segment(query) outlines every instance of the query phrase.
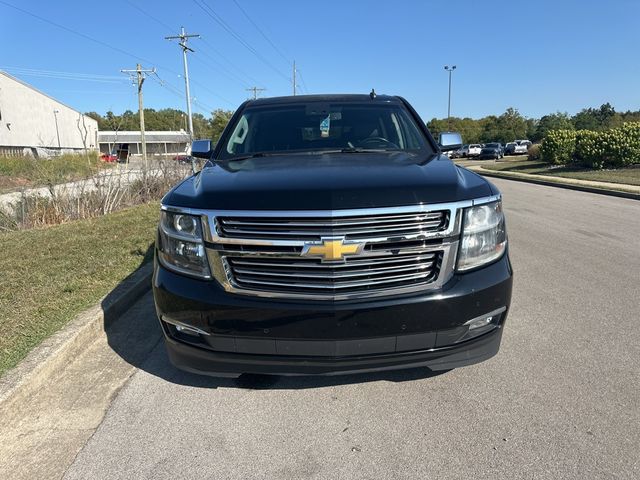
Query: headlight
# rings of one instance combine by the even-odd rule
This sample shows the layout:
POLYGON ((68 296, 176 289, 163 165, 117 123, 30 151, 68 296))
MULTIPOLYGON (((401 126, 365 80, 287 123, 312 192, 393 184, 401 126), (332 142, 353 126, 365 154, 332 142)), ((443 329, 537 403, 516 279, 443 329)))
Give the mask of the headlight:
POLYGON ((199 217, 191 215, 166 211, 162 210, 161 214, 158 239, 158 257, 163 266, 171 270, 181 273, 202 278, 211 278, 203 241, 201 221, 199 217))
POLYGON ((493 203, 466 208, 463 215, 463 230, 457 269, 459 271, 469 270, 491 262, 501 257, 506 248, 507 240, 504 216, 502 210, 501 200, 493 203))

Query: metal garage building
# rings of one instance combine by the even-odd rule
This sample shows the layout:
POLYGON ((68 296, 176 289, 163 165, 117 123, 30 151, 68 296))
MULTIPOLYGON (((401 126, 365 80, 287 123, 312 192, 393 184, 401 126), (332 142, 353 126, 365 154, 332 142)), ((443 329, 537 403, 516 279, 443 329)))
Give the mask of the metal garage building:
MULTIPOLYGON (((190 143, 189 134, 183 131, 145 131, 145 140, 148 155, 175 155, 179 153, 184 153, 190 143)), ((141 154, 141 136, 139 131, 100 131, 98 134, 98 140, 99 148, 101 153, 109 153, 120 149, 125 147, 131 155, 136 155, 141 154)))
POLYGON ((97 138, 98 124, 95 120, 68 106, 3 71, 0 71, 0 154, 18 155, 31 154, 38 156, 48 156, 63 153, 97 149, 97 138))

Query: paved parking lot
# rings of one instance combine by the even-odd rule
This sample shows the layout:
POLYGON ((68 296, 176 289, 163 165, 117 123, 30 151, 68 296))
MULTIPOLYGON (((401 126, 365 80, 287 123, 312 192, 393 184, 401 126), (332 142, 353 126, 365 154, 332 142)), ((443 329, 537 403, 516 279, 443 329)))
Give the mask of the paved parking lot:
MULTIPOLYGON (((138 369, 115 398, 104 419, 66 473, 66 479, 105 478, 215 478, 236 479, 341 478, 472 478, 477 479, 640 478, 640 336, 638 326, 640 314, 640 202, 510 181, 495 180, 504 196, 515 276, 512 308, 499 355, 485 363, 433 376, 423 369, 345 377, 300 378, 260 377, 219 380, 182 373, 170 367, 160 341, 144 359, 117 335, 109 339, 111 349, 138 369)), ((144 328, 157 337, 151 297, 147 295, 122 320, 127 329, 144 328)))

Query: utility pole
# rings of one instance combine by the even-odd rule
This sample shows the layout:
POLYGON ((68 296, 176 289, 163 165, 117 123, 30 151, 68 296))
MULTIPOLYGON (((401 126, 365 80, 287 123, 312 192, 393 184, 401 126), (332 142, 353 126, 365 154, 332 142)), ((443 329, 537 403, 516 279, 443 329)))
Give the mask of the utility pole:
POLYGON ((296 63, 294 59, 293 64, 293 94, 295 97, 296 93, 296 86, 297 88, 296 81, 296 77, 297 73, 296 68, 296 63))
POLYGON ((184 27, 181 27, 181 31, 180 35, 172 36, 166 36, 165 40, 174 40, 179 39, 178 45, 182 48, 183 54, 183 61, 187 107, 187 112, 189 125, 188 132, 191 141, 193 139, 193 123, 191 105, 190 88, 189 81, 187 57, 187 51, 193 52, 195 51, 186 45, 189 38, 200 38, 200 34, 186 34, 184 27))
POLYGON ((259 88, 255 86, 253 87, 244 89, 247 91, 249 91, 253 92, 253 98, 254 100, 258 98, 258 92, 264 91, 267 89, 265 88, 259 88))
POLYGON ((448 129, 450 132, 451 128, 451 123, 450 116, 451 108, 450 110, 451 104, 451 91, 452 75, 453 71, 457 68, 456 65, 451 66, 453 67, 445 66, 444 68, 449 74, 449 83, 448 104, 448 114, 447 118, 448 122, 448 129))
POLYGON ((148 171, 149 166, 147 157, 145 135, 144 114, 143 99, 142 86, 146 77, 144 76, 148 73, 155 73, 155 68, 146 70, 142 69, 141 65, 137 64, 135 70, 121 70, 122 73, 129 74, 131 77, 134 72, 135 74, 135 80, 137 84, 139 109, 140 131, 141 138, 142 156, 145 167, 145 176, 148 171))

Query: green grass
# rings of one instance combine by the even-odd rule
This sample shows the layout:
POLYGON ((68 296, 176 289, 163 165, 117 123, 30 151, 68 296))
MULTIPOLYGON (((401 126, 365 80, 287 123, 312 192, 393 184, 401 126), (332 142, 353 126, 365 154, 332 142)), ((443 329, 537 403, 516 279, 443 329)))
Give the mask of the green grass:
POLYGON ((505 161, 492 164, 483 165, 484 168, 490 170, 552 176, 584 180, 616 183, 640 186, 640 168, 636 167, 632 167, 612 170, 593 170, 562 166, 551 166, 546 163, 538 161, 520 160, 518 161, 505 161))
POLYGON ((46 228, 0 233, 0 250, 2 254, 2 266, 0 272, 0 375, 17 364, 26 354, 43 340, 63 327, 80 312, 95 304, 140 266, 152 258, 152 246, 159 213, 158 204, 145 204, 94 219, 78 221, 46 228))
POLYGON ((30 157, 0 157, 0 192, 10 191, 22 187, 29 187, 44 186, 50 184, 57 184, 89 177, 96 174, 99 170, 113 166, 102 161, 95 154, 81 155, 74 155, 69 154, 49 159, 37 159, 30 157))

